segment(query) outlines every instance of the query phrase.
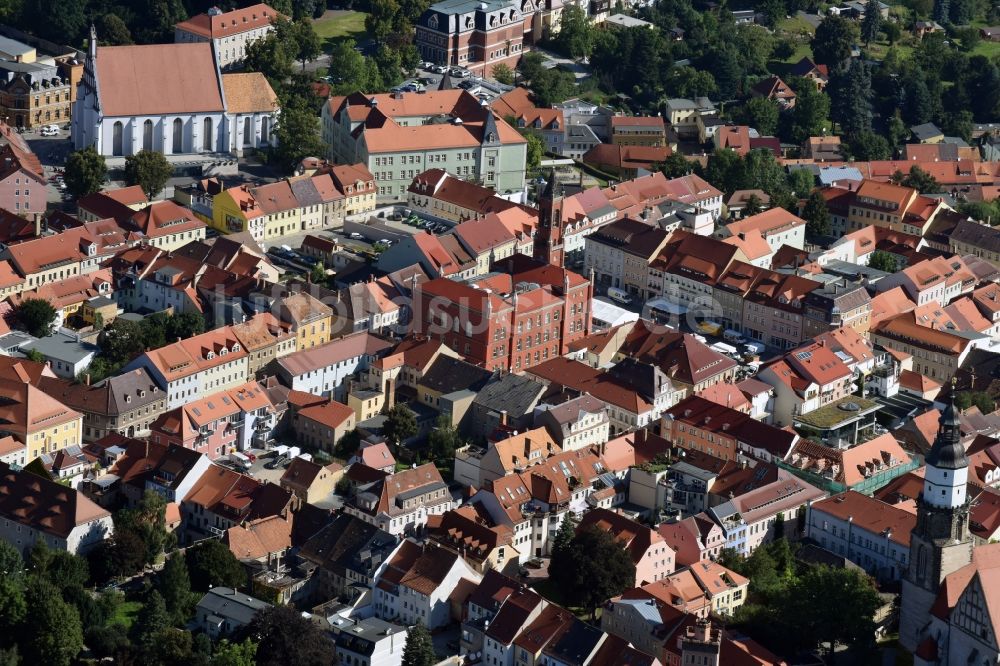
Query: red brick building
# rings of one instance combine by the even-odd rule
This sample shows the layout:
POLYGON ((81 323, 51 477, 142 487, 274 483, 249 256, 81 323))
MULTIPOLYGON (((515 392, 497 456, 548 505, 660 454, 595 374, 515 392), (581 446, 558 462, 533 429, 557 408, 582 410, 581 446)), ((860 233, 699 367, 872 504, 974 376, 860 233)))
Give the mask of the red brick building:
POLYGON ((520 60, 524 36, 525 19, 516 4, 507 0, 441 0, 428 8, 416 24, 416 46, 424 59, 440 64, 464 67, 478 75, 489 76, 494 66, 502 62, 513 70, 520 60))
POLYGON ((580 275, 556 266, 538 263, 520 254, 501 261, 497 269, 506 268, 506 273, 493 275, 466 285, 443 277, 423 283, 414 290, 414 330, 443 342, 471 362, 492 370, 499 369, 518 372, 568 352, 571 343, 587 335, 590 325, 591 283, 580 275))

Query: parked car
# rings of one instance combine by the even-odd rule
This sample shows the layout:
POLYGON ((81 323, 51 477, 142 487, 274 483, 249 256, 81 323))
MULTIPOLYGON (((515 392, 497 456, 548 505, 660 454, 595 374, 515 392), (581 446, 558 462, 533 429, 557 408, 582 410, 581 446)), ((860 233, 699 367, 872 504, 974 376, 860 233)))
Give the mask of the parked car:
POLYGON ((54 128, 46 127, 40 130, 41 135, 46 137, 59 136, 59 130, 54 128))
POLYGON ((362 240, 365 238, 362 234, 355 232, 349 234, 349 238, 353 239, 354 240, 362 240))
POLYGON ((379 244, 381 244, 388 247, 392 245, 393 243, 391 240, 387 239, 381 239, 376 242, 379 244))

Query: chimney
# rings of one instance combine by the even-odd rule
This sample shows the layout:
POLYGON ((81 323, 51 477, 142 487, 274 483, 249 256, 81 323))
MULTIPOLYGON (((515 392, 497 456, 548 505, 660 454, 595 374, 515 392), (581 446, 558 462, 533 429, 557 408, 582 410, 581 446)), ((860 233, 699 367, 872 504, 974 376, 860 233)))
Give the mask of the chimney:
POLYGON ((84 378, 85 380, 85 384, 86 386, 90 386, 91 382, 91 377, 90 373, 86 373, 84 378))
POLYGON ((39 237, 42 235, 43 227, 43 219, 41 213, 35 213, 33 217, 34 217, 34 233, 35 237, 39 237))

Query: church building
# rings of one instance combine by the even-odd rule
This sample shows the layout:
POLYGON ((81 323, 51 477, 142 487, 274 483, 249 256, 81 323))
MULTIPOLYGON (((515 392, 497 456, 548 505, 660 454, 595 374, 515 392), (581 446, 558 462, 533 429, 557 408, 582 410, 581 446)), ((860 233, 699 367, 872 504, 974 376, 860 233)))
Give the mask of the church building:
POLYGON ((211 43, 206 42, 98 47, 96 33, 92 28, 88 52, 73 111, 72 134, 75 149, 93 146, 106 158, 123 158, 145 149, 168 155, 204 156, 239 155, 246 150, 274 145, 274 128, 279 112, 277 96, 261 73, 222 74, 211 43))
POLYGON ((923 492, 917 503, 917 523, 911 534, 908 568, 903 580, 900 622, 900 643, 914 653, 914 663, 918 666, 961 664, 980 666, 1000 664, 1000 649, 997 632, 1000 627, 1000 543, 974 548, 969 528, 970 501, 967 492, 969 462, 961 438, 960 423, 955 405, 953 390, 951 402, 941 414, 937 436, 927 457, 923 492))

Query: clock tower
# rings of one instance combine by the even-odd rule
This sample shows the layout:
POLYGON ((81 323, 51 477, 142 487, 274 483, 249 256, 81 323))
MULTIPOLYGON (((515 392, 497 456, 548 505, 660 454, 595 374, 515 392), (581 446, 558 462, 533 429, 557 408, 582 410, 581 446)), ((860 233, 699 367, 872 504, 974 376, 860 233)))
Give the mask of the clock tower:
POLYGON ((930 611, 942 582, 946 576, 972 561, 973 541, 969 531, 970 504, 967 492, 969 462, 961 441, 960 423, 954 401, 954 385, 947 406, 940 416, 938 432, 933 445, 925 460, 925 479, 921 496, 917 502, 917 522, 911 533, 908 566, 903 578, 900 623, 900 643, 911 651, 915 650, 929 621, 930 611))

